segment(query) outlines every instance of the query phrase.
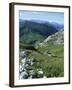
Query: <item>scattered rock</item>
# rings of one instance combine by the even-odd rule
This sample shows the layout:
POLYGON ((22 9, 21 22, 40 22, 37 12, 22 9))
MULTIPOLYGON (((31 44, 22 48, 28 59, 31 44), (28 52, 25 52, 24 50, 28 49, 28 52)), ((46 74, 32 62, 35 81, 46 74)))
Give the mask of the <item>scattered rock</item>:
POLYGON ((44 76, 43 76, 44 79, 48 77, 44 76))
POLYGON ((23 71, 20 75, 20 79, 27 79, 28 77, 28 73, 24 71, 24 73, 23 71))
POLYGON ((29 58, 27 52, 28 51, 23 51, 23 53, 22 51, 20 55, 22 56, 21 62, 20 60, 21 63, 19 69, 20 79, 26 79, 39 78, 43 78, 44 76, 44 74, 42 70, 41 69, 39 70, 34 70, 32 66, 32 65, 40 63, 38 61, 38 60, 32 58, 32 59, 29 58))
POLYGON ((43 78, 43 71, 38 71, 38 76, 39 78, 43 78))

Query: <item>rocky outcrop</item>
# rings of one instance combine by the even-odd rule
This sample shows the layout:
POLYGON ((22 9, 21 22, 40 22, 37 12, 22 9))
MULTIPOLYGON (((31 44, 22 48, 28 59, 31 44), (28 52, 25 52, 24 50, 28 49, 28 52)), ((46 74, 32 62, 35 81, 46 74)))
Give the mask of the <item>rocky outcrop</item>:
POLYGON ((19 72, 19 78, 22 79, 26 79, 39 78, 45 78, 45 77, 44 73, 42 69, 39 69, 35 70, 32 66, 38 63, 35 59, 31 58, 31 60, 28 56, 29 51, 27 50, 25 51, 20 52, 20 56, 21 60, 20 58, 19 72))
POLYGON ((47 44, 63 44, 64 42, 64 30, 59 30, 61 31, 57 32, 54 34, 50 36, 47 37, 49 38, 46 38, 43 42, 38 45, 43 46, 45 46, 47 44))

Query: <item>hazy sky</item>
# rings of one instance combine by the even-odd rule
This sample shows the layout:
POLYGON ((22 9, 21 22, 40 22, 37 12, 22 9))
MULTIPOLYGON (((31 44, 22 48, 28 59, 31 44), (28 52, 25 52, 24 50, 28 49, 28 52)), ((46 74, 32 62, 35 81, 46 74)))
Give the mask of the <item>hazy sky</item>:
POLYGON ((28 11, 20 10, 19 13, 19 18, 25 20, 41 20, 45 21, 54 22, 62 24, 64 24, 64 13, 62 12, 51 12, 37 11, 28 11))

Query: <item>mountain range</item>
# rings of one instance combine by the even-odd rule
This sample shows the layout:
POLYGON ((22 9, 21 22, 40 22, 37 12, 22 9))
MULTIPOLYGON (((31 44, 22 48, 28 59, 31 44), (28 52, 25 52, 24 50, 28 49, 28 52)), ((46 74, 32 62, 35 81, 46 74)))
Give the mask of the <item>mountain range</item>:
POLYGON ((42 42, 44 40, 49 36, 50 36, 56 33, 57 32, 58 32, 62 29, 64 29, 64 25, 63 24, 59 24, 55 22, 50 22, 39 20, 21 20, 20 18, 19 23, 19 31, 20 41, 21 43, 32 44, 38 41, 42 42))

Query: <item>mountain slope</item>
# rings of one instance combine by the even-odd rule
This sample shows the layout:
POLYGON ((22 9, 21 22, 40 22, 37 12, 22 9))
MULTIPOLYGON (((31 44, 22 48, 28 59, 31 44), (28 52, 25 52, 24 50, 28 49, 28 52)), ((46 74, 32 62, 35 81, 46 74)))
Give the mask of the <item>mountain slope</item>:
POLYGON ((27 71, 29 75, 28 78, 31 76, 33 76, 30 78, 44 78, 45 75, 45 78, 56 77, 64 77, 64 48, 63 41, 61 42, 60 40, 62 40, 61 37, 63 37, 63 33, 64 31, 62 30, 50 36, 44 40, 45 41, 41 43, 43 44, 41 47, 40 43, 41 44, 40 42, 37 48, 35 47, 26 46, 25 48, 25 46, 21 49, 24 51, 25 51, 29 52, 28 57, 30 62, 32 62, 32 65, 29 64, 28 68, 27 66, 27 71), (38 73, 38 71, 42 71, 43 73, 44 74, 40 76, 38 73), (60 37, 60 39, 58 43, 54 43, 59 39, 60 37), (32 75, 31 73, 30 75, 30 71, 33 71, 32 75))
POLYGON ((47 44, 63 44, 64 42, 64 30, 59 30, 61 31, 57 32, 54 34, 50 36, 49 36, 41 43, 39 44, 44 44, 42 45, 47 44))
POLYGON ((35 42, 33 41, 38 41, 42 42, 45 38, 57 32, 58 30, 55 26, 54 28, 54 24, 53 26, 52 24, 48 22, 44 22, 38 21, 39 22, 35 21, 22 20, 21 19, 19 23, 20 27, 19 25, 20 32, 19 30, 20 36, 20 41, 26 43, 28 43, 28 45, 31 41, 35 42))
MULTIPOLYGON (((34 78, 42 78, 46 77, 44 78, 57 77, 64 77, 64 43, 63 45, 64 41, 64 31, 63 29, 53 33, 54 34, 48 35, 50 36, 45 36, 45 35, 39 32, 33 31, 31 31, 35 29, 30 29, 29 25, 27 29, 27 25, 24 29, 24 26, 22 29, 23 33, 24 34, 20 36, 20 41, 22 38, 22 42, 24 41, 24 43, 22 43, 24 45, 20 45, 20 52, 29 52, 27 53, 26 57, 27 55, 27 62, 25 64, 21 61, 23 60, 26 60, 24 59, 21 60, 21 58, 24 58, 25 58, 25 56, 23 57, 21 55, 20 61, 20 65, 22 66, 23 64, 25 68, 22 69, 25 69, 21 72, 26 73, 26 75, 27 73, 27 77, 24 77, 24 76, 26 76, 24 73, 24 75, 23 78, 23 79, 34 78), (39 43, 36 43, 33 47, 32 45, 33 43, 37 42, 39 43), (42 74, 41 75, 37 72, 42 72, 42 74), (26 43, 26 45, 25 46, 25 40, 27 44, 28 43, 28 47, 26 43), (30 45, 31 43, 31 47, 30 45)), ((36 28, 34 27, 33 26, 32 24, 32 27, 33 28, 36 28)), ((25 55, 24 53, 22 54, 25 55)), ((30 24, 31 26, 31 23, 30 24)))

